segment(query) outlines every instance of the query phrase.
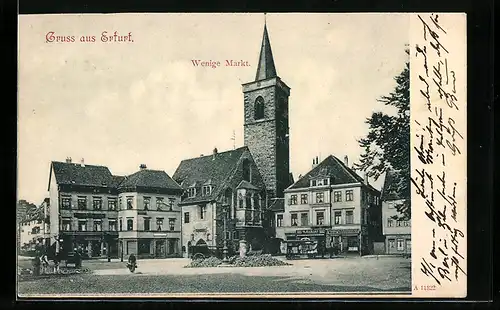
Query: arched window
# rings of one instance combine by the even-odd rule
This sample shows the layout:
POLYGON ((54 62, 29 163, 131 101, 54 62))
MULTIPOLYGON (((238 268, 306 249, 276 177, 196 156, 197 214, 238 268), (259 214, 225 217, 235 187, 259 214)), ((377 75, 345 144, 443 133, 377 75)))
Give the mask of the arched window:
POLYGON ((250 161, 248 159, 244 159, 243 164, 243 179, 249 182, 251 181, 251 174, 250 161))
POLYGON ((265 118, 264 117, 264 101, 263 97, 259 96, 256 100, 255 102, 254 111, 254 117, 256 120, 265 118))

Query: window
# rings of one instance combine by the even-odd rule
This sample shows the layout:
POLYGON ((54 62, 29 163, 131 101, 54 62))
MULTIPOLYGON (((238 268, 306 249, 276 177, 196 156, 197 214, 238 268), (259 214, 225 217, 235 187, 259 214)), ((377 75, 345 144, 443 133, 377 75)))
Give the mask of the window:
POLYGON ((151 199, 150 197, 144 197, 144 210, 148 210, 150 209, 150 205, 151 199))
POLYGON ((292 205, 296 205, 297 203, 297 195, 295 194, 294 194, 290 195, 290 197, 289 204, 292 205))
POLYGON ((341 211, 335 211, 334 214, 334 221, 335 225, 340 225, 341 223, 341 211))
POLYGON ((324 225, 324 213, 323 211, 320 211, 316 212, 316 223, 319 227, 320 226, 324 225))
POLYGON ((244 202, 243 197, 240 193, 238 196, 238 204, 239 208, 243 208, 244 206, 244 202))
POLYGON ((301 194, 301 204, 307 204, 308 202, 308 195, 306 194, 301 194))
POLYGON ((308 226, 309 224, 308 213, 301 213, 301 221, 300 225, 303 226, 308 226))
POLYGON ((311 182, 311 186, 313 187, 317 186, 317 181, 316 180, 312 180, 311 182))
POLYGON ((298 226, 298 214, 296 213, 292 213, 291 216, 291 226, 298 226))
POLYGON ((151 241, 146 239, 147 240, 141 239, 143 240, 139 239, 138 242, 138 254, 150 254, 150 249, 151 241))
POLYGON ((264 117, 264 101, 263 97, 260 96, 256 98, 256 99, 254 107, 254 119, 256 120, 263 119, 264 117))
POLYGON ((108 210, 112 211, 116 211, 116 207, 117 207, 116 203, 116 199, 112 198, 108 198, 108 210))
POLYGON ((156 222, 157 226, 157 229, 158 231, 162 231, 163 222, 163 218, 157 218, 156 222))
POLYGON ((172 211, 173 209, 173 207, 175 203, 175 198, 168 198, 169 202, 169 211, 172 211))
POLYGON ((251 197, 248 193, 245 198, 246 208, 247 209, 251 209, 252 205, 252 202, 251 197))
POLYGON ((410 222, 409 221, 405 221, 403 222, 405 227, 409 227, 410 226, 410 222))
POLYGON ((94 231, 102 231, 102 222, 100 221, 94 220, 94 231))
POLYGON ((203 220, 204 219, 206 218, 206 205, 201 205, 199 211, 201 212, 199 213, 200 217, 199 218, 203 220))
POLYGON ((163 200, 165 200, 161 197, 156 197, 156 208, 159 212, 160 211, 162 210, 163 200))
POLYGON ((346 210, 346 224, 353 224, 353 219, 354 219, 353 215, 353 211, 352 210, 348 210, 347 212, 346 210))
POLYGON ((62 197, 61 208, 64 209, 71 209, 71 197, 62 197))
POLYGON ((394 220, 390 218, 388 218, 387 222, 387 226, 390 227, 394 227, 394 220))
POLYGON ((81 210, 86 210, 87 208, 87 201, 86 197, 78 197, 78 209, 81 210))
POLYGON ((238 240, 239 238, 239 232, 238 231, 234 231, 233 234, 233 238, 234 240, 238 240))
POLYGON ((150 225, 151 219, 149 217, 145 217, 144 220, 144 231, 150 231, 150 225))
POLYGON ((329 179, 327 178, 325 179, 323 179, 323 184, 325 185, 329 185, 329 179))
POLYGON ((244 159, 243 162, 243 180, 250 182, 251 182, 251 173, 250 162, 248 159, 244 159))
POLYGON ((109 220, 109 230, 112 231, 116 231, 117 229, 117 224, 116 220, 109 220))
POLYGON ((225 238, 226 240, 230 240, 231 238, 231 232, 230 231, 226 231, 225 234, 225 238))
POLYGON ((346 201, 353 201, 353 190, 346 190, 346 201))
POLYGON ((184 223, 189 223, 190 221, 190 213, 188 212, 184 212, 184 223))
POLYGON ((196 195, 196 188, 192 187, 187 189, 188 197, 189 198, 195 197, 196 195))
POLYGON ((83 220, 79 220, 78 223, 78 231, 87 231, 87 221, 83 220))
POLYGON ((341 202, 342 200, 342 192, 340 191, 334 191, 334 202, 341 202))
POLYGON ((401 227, 402 225, 402 221, 398 220, 397 222, 396 220, 396 227, 401 227))
POLYGON ((133 197, 127 197, 126 199, 127 205, 127 209, 129 210, 133 209, 133 197))
POLYGON ((254 205, 254 209, 258 210, 259 208, 260 210, 260 198, 258 194, 254 194, 253 199, 254 205))
POLYGON ((93 209, 96 210, 102 210, 102 198, 100 197, 94 197, 93 200, 93 209))
POLYGON ((316 203, 323 203, 324 201, 324 193, 322 192, 317 192, 316 195, 316 203))
POLYGON ((324 184, 324 180, 322 179, 320 179, 316 181, 316 186, 323 186, 324 184))
POLYGON ((211 186, 203 186, 202 189, 202 194, 203 196, 207 196, 211 195, 211 186))
POLYGON ((127 231, 132 231, 133 229, 133 219, 127 219, 127 231))
POLYGON ((63 219, 62 222, 62 230, 65 231, 71 231, 71 219, 63 219))
POLYGON ((276 226, 278 227, 282 227, 283 225, 283 214, 277 214, 276 226))
POLYGON ((397 250, 399 251, 403 251, 404 249, 404 239, 397 239, 397 250))
POLYGON ((123 231, 123 222, 121 218, 119 220, 119 230, 122 231, 123 231))
POLYGON ((122 197, 119 197, 119 210, 123 210, 123 208, 122 197))
POLYGON ((169 218, 169 227, 170 231, 174 231, 175 229, 175 225, 176 219, 174 218, 169 218))
POLYGON ((395 247, 395 241, 394 239, 390 239, 389 238, 388 243, 390 249, 394 249, 395 247))

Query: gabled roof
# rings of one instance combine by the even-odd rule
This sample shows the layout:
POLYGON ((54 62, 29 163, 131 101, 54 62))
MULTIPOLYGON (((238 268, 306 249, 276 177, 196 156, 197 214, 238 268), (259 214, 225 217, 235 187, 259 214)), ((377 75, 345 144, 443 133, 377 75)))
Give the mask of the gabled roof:
POLYGON ((310 185, 310 180, 323 177, 327 178, 329 177, 333 177, 331 184, 333 185, 355 183, 363 183, 364 179, 361 177, 350 168, 345 165, 344 163, 334 156, 330 155, 296 182, 289 187, 289 189, 304 188, 308 188, 310 185))
POLYGON ((285 211, 284 202, 285 204, 284 198, 272 198, 271 201, 269 209, 270 210, 274 212, 283 212, 285 211))
POLYGON ((405 196, 402 192, 402 185, 403 179, 400 172, 395 170, 389 169, 386 173, 384 184, 382 191, 381 200, 384 201, 397 200, 410 198, 405 196))
POLYGON ((253 185, 247 181, 246 180, 242 180, 237 187, 237 189, 244 189, 259 190, 259 188, 253 185))
POLYGON ((257 67, 257 71, 255 81, 262 80, 277 76, 277 74, 275 66, 271 48, 269 37, 266 24, 265 25, 259 58, 259 62, 257 67))
POLYGON ((129 189, 130 188, 136 189, 139 188, 150 188, 167 189, 182 190, 179 184, 177 184, 165 171, 145 169, 137 172, 129 176, 124 177, 122 181, 119 185, 119 189, 125 188, 129 189))
POLYGON ((203 196, 200 190, 197 191, 196 196, 184 199, 183 202, 193 202, 210 201, 216 198, 222 188, 225 181, 231 176, 231 172, 236 168, 238 162, 242 156, 249 149, 246 147, 237 148, 237 149, 205 156, 188 159, 182 161, 173 176, 173 179, 185 189, 195 185, 200 186, 210 180, 211 184, 214 188, 211 195, 203 196))
POLYGON ((53 161, 51 167, 55 176, 55 180, 57 184, 63 184, 80 185, 91 186, 110 187, 113 183, 113 177, 109 169, 105 166, 87 165, 88 164, 82 165, 78 163, 69 163, 53 161))

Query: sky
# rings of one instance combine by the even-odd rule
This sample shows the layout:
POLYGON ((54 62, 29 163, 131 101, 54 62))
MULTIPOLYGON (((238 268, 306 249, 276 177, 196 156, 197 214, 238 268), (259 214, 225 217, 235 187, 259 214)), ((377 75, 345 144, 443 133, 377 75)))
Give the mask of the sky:
MULTIPOLYGON (((86 164, 105 165, 116 175, 133 174, 144 163, 151 169, 165 170, 172 177, 181 160, 211 153, 215 146, 220 152, 243 146, 243 96, 241 84, 254 81, 264 26, 264 14, 102 14, 98 15, 28 15, 19 17, 18 164, 18 197, 39 204, 46 197, 51 161, 63 161, 70 156, 77 163, 83 158, 86 164), (134 42, 100 42, 102 31, 130 34, 134 42), (75 42, 46 42, 46 34, 51 31, 60 36, 75 36, 75 42), (191 63, 195 59, 222 62, 219 68, 196 67, 191 63), (249 61, 249 67, 223 67, 226 59, 249 61), (96 36, 96 42, 79 43, 80 36, 96 36)), ((363 153, 356 140, 368 134, 368 125, 364 122, 374 111, 389 111, 376 99, 393 91, 396 84, 393 78, 403 70, 407 56, 404 51, 409 39, 409 15, 399 14, 267 14, 267 26, 278 76, 292 89, 289 100, 290 152, 290 167, 295 179, 309 171, 314 157, 325 158, 331 154, 343 159, 347 154, 350 166, 363 153)), ((380 190, 383 180, 370 180, 380 190)))

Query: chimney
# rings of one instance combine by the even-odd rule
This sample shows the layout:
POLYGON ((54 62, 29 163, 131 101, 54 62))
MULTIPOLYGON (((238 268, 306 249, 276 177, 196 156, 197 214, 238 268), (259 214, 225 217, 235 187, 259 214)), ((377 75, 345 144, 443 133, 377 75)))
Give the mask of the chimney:
POLYGON ((314 168, 318 165, 319 161, 319 159, 317 155, 314 159, 313 157, 313 163, 312 168, 314 168))
POLYGON ((215 160, 216 156, 218 153, 218 152, 217 148, 214 148, 213 151, 213 158, 211 159, 215 160))
POLYGON ((66 163, 72 163, 72 158, 71 157, 67 157, 66 159, 66 163))
POLYGON ((81 161, 81 167, 85 167, 84 158, 82 158, 81 161))
POLYGON ((344 163, 346 167, 349 167, 348 162, 348 157, 346 154, 344 157, 344 163))
POLYGON ((141 164, 139 167, 140 170, 144 170, 148 168, 147 167, 146 164, 141 164))
POLYGON ((367 186, 369 184, 369 180, 367 171, 365 171, 364 174, 364 181, 367 186))

